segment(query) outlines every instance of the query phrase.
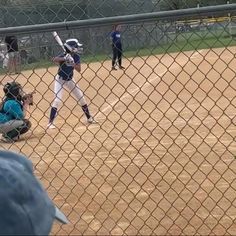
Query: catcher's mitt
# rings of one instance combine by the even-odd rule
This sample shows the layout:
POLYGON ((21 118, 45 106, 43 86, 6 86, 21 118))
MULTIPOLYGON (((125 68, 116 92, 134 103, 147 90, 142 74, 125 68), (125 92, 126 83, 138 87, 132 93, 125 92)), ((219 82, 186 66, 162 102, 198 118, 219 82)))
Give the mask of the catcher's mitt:
POLYGON ((26 100, 28 101, 28 105, 32 106, 33 104, 34 106, 33 95, 35 92, 30 92, 32 93, 24 94, 22 98, 24 104, 26 100))

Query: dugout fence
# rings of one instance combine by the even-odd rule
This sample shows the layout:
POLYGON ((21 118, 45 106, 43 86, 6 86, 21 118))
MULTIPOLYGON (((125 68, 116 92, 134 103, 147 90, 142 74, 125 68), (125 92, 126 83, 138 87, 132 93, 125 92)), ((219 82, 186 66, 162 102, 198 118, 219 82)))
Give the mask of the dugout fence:
POLYGON ((70 224, 63 226, 55 224, 52 233, 59 235, 221 235, 234 235, 236 226, 235 222, 236 208, 235 201, 236 175, 235 153, 236 149, 235 140, 236 89, 235 74, 236 67, 234 31, 236 3, 219 6, 132 15, 39 25, 1 28, 0 35, 15 34, 19 38, 24 39, 25 46, 38 60, 31 63, 22 63, 22 72, 18 75, 8 75, 1 69, 1 88, 6 82, 14 80, 22 84, 26 92, 35 90, 35 105, 27 112, 33 124, 31 132, 18 142, 12 143, 0 143, 1 148, 18 151, 24 154, 33 162, 37 175, 42 181, 50 196, 68 217, 70 224), (84 44, 85 53, 82 57, 82 73, 75 76, 76 81, 84 92, 90 108, 98 124, 87 125, 78 102, 65 90, 55 125, 56 129, 50 130, 46 129, 53 95, 54 78, 58 69, 49 59, 60 51, 50 32, 56 30, 63 40, 69 37, 77 37, 84 44), (123 62, 125 70, 111 71, 111 50, 108 35, 98 35, 99 31, 110 31, 112 25, 118 22, 123 26, 122 39, 125 46, 123 62), (183 23, 180 28, 177 22, 189 22, 195 19, 200 20, 198 25, 194 24, 190 28, 183 23), (213 19, 224 19, 229 13, 232 20, 214 20, 212 24, 201 24, 213 19), (34 47, 30 42, 37 40, 38 44, 34 47), (102 47, 96 53, 92 47, 102 47))

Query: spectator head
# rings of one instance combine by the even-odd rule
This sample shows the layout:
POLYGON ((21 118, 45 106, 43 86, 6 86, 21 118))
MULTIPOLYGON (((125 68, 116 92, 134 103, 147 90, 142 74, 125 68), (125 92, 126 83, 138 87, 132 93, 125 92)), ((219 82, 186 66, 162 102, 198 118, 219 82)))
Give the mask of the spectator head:
POLYGON ((66 217, 56 208, 39 181, 33 173, 32 163, 25 157, 19 154, 9 151, 0 151, 0 216, 0 235, 47 235, 50 233, 54 220, 57 219, 62 223, 67 223, 66 217))

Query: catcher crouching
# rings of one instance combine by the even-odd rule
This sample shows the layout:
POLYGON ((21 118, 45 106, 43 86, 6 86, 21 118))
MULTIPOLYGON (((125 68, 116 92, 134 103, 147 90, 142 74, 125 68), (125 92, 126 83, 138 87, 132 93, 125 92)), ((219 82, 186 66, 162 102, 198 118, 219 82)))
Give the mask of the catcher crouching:
POLYGON ((3 89, 5 95, 1 104, 0 105, 0 132, 2 135, 4 141, 13 142, 18 140, 20 136, 30 130, 31 122, 25 118, 27 108, 29 105, 33 105, 33 93, 29 94, 24 94, 22 87, 19 83, 15 82, 11 82, 6 84, 3 89))

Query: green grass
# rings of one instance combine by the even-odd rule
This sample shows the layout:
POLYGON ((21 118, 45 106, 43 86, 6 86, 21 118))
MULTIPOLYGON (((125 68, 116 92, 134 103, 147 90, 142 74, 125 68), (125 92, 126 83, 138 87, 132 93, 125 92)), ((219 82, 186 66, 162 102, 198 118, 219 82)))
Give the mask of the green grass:
POLYGON ((207 38, 209 39, 199 40, 195 40, 175 41, 175 42, 162 45, 156 47, 139 49, 141 50, 137 51, 128 51, 123 54, 127 57, 142 56, 155 55, 167 53, 181 52, 184 51, 191 51, 203 49, 214 48, 220 48, 224 47, 235 46, 236 44, 236 40, 232 40, 232 38, 207 38))
MULTIPOLYGON (((214 34, 212 37, 208 38, 201 37, 195 38, 193 39, 192 37, 179 39, 179 37, 176 39, 172 39, 172 41, 171 42, 154 47, 145 48, 141 48, 137 50, 134 49, 130 50, 125 50, 124 55, 126 58, 140 56, 156 55, 161 54, 178 52, 185 51, 191 51, 203 49, 214 48, 220 48, 224 47, 235 46, 236 44, 236 40, 235 40, 230 37, 222 36, 224 37, 214 37, 214 34)), ((104 54, 100 54, 100 55, 93 56, 95 55, 90 55, 83 57, 83 61, 87 63, 92 62, 108 60, 110 60, 109 56, 104 54)))
MULTIPOLYGON (((236 46, 236 41, 231 37, 226 37, 225 33, 209 34, 210 33, 204 35, 204 31, 203 33, 188 33, 182 34, 177 37, 170 38, 168 43, 153 47, 145 48, 141 48, 137 50, 133 49, 124 51, 124 55, 126 58, 139 56, 140 57, 154 55, 169 53, 179 52, 186 51, 191 51, 203 49, 214 48, 219 48, 232 46, 236 46)), ((84 55, 82 59, 84 63, 88 63, 109 60, 111 60, 110 56, 106 54, 98 54, 96 55, 84 55)), ((40 68, 45 68, 50 67, 54 65, 51 61, 43 60, 38 62, 30 64, 24 66, 23 70, 30 70, 40 68)), ((0 69, 0 74, 5 73, 3 69, 0 69)))

